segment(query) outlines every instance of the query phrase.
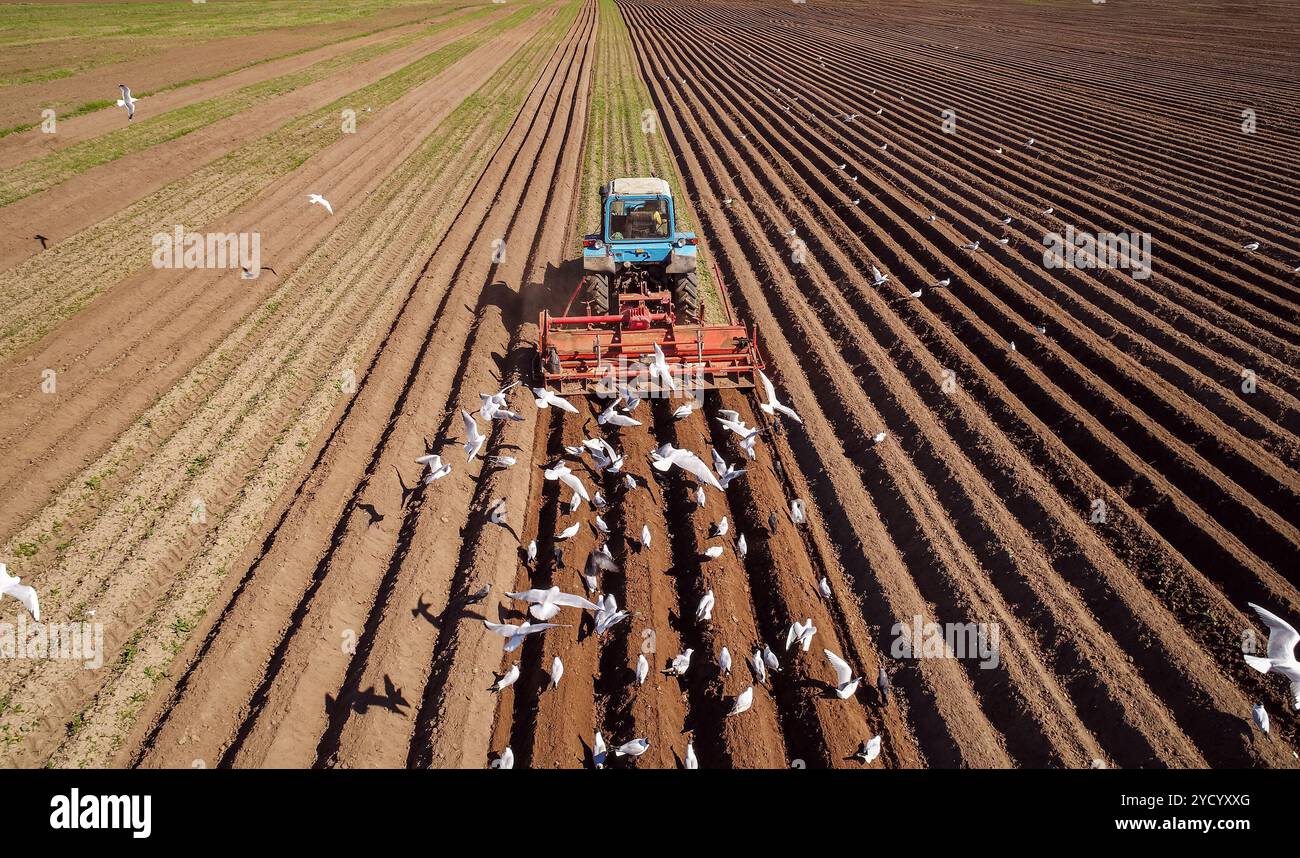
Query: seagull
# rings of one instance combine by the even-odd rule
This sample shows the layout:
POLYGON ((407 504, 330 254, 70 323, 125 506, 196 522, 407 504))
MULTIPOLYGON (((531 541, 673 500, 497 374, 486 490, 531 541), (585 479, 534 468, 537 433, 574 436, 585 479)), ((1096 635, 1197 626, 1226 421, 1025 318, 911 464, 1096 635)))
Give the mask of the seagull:
POLYGON ((696 614, 697 621, 711 621, 711 614, 716 602, 713 590, 711 588, 701 599, 697 607, 696 614))
POLYGON ((930 223, 934 222, 936 219, 936 215, 930 214, 925 220, 925 222, 930 223))
POLYGON ((544 623, 532 624, 526 621, 518 626, 507 624, 499 624, 484 620, 485 625, 489 631, 507 638, 504 650, 511 653, 520 646, 527 635, 540 632, 553 628, 565 627, 559 624, 544 623))
POLYGON ((1260 247, 1260 243, 1257 241, 1252 241, 1242 245, 1242 249, 1247 251, 1252 252, 1256 250, 1260 247))
POLYGON ((1046 334, 1047 330, 1046 325, 1035 325, 1035 329, 1038 334, 1042 335, 1046 334))
POLYGON ((791 501, 790 510, 790 514, 793 522, 797 525, 805 523, 806 519, 804 506, 804 502, 800 499, 795 499, 791 501))
POLYGON ((514 600, 532 603, 529 612, 536 619, 545 621, 554 617, 561 607, 573 607, 593 611, 599 610, 600 606, 580 596, 561 592, 558 586, 553 586, 548 589, 533 589, 515 592, 507 592, 506 596, 514 600))
POLYGON ((697 506, 704 507, 707 500, 703 485, 699 485, 696 490, 695 499, 697 506))
POLYGON ((778 658, 771 649, 769 645, 765 644, 763 648, 763 659, 766 667, 774 672, 780 672, 780 664, 778 658))
POLYGON ((719 660, 719 665, 722 672, 727 675, 730 675, 732 664, 732 657, 727 647, 723 646, 720 653, 719 660))
POLYGON ((479 432, 475 418, 466 410, 462 409, 462 415, 466 433, 466 441, 463 447, 467 454, 467 461, 471 461, 479 454, 486 442, 486 437, 479 432))
POLYGON ((650 378, 652 384, 658 380, 662 388, 676 391, 678 385, 668 364, 661 348, 658 343, 653 343, 654 355, 648 367, 650 378))
POLYGON ((640 540, 642 548, 647 549, 651 548, 652 538, 651 532, 647 524, 644 524, 641 533, 641 540, 640 540))
POLYGON ((757 680, 761 683, 766 681, 766 671, 762 650, 756 649, 751 659, 751 663, 757 680))
POLYGON ((740 714, 751 709, 753 698, 753 686, 749 686, 747 689, 735 698, 732 708, 727 717, 740 714))
POLYGON ((552 663, 550 672, 551 686, 553 688, 557 687, 564 673, 564 666, 559 656, 555 656, 552 663))
POLYGON ((129 87, 123 84, 118 85, 122 97, 116 101, 116 106, 123 107, 127 110, 128 117, 128 121, 132 120, 134 115, 136 99, 133 98, 129 87))
POLYGON ((320 194, 313 193, 308 195, 309 204, 320 205, 331 215, 333 214, 332 204, 320 194))
POLYGON ((1008 216, 1000 220, 1000 223, 1004 225, 1010 225, 1012 222, 1012 217, 1008 216))
POLYGON ((594 525, 599 532, 603 534, 609 534, 610 530, 607 524, 600 515, 596 515, 594 521, 594 525))
POLYGON ((819 583, 819 591, 822 596, 828 599, 832 597, 832 593, 827 577, 822 577, 819 583))
POLYGON ((520 670, 518 664, 514 664, 490 689, 493 693, 498 693, 508 687, 512 686, 518 679, 520 675, 520 670))
POLYGON ((648 738, 640 738, 629 742, 621 746, 615 750, 616 756, 639 756, 648 750, 650 743, 648 738))
POLYGON ((847 699, 855 693, 862 677, 853 677, 851 668, 843 659, 829 650, 824 650, 824 654, 835 671, 837 683, 835 690, 836 695, 841 699, 847 699))
POLYGON ((511 467, 517 463, 516 457, 505 455, 495 455, 486 457, 485 461, 494 466, 505 468, 511 467))
POLYGON ((1248 603, 1270 629, 1267 647, 1267 657, 1260 657, 1249 655, 1244 656, 1249 666, 1261 673, 1279 673, 1290 681, 1290 688, 1295 708, 1300 710, 1300 663, 1296 659, 1294 650, 1300 637, 1295 628, 1277 616, 1255 604, 1248 603))
POLYGON ((536 540, 531 540, 526 550, 526 562, 530 564, 535 562, 537 555, 537 545, 536 540))
POLYGON ((505 498, 501 498, 494 502, 489 511, 489 522, 505 527, 509 527, 506 523, 506 519, 508 512, 505 498))
POLYGON ((813 635, 818 632, 810 617, 802 624, 797 621, 793 622, 788 631, 786 641, 786 651, 797 641, 806 653, 809 649, 813 635))
POLYGON ((513 769, 514 763, 514 755, 511 747, 507 746, 497 759, 495 768, 500 769, 513 769))
POLYGON ((1255 723, 1263 733, 1268 734, 1270 730, 1270 723, 1268 714, 1262 704, 1255 704, 1252 710, 1252 716, 1255 723))
POLYGON ((669 668, 665 672, 666 674, 680 676, 684 675, 689 667, 693 650, 692 648, 688 648, 682 653, 676 656, 671 660, 669 668))
POLYGON ((973 251, 978 251, 980 242, 977 240, 971 243, 966 243, 961 245, 962 248, 973 251))
POLYGON ((889 280, 889 275, 882 273, 877 267, 873 265, 872 270, 873 285, 880 286, 889 280))
POLYGON ((633 491, 637 489, 637 483, 634 477, 630 474, 624 474, 624 484, 629 491, 633 491))
POLYGON ((568 412, 576 414, 579 413, 577 408, 570 402, 547 388, 533 388, 535 396, 535 403, 538 409, 545 409, 550 406, 554 406, 568 412))
POLYGON ((597 417, 597 422, 601 425, 613 425, 619 427, 623 427, 642 426, 641 422, 625 414, 618 413, 617 408, 617 401, 597 417))
POLYGON ((674 465, 696 477, 701 482, 722 491, 722 486, 718 480, 703 461, 692 451, 674 447, 671 443, 666 443, 651 453, 653 468, 661 472, 668 472, 674 465))
POLYGON ((7 595, 11 596, 23 604, 36 622, 40 623, 40 613, 38 595, 34 588, 20 583, 21 579, 16 576, 8 576, 7 567, 4 563, 0 563, 0 597, 7 595))
POLYGON ((1000 245, 1007 245, 1009 242, 1009 237, 1004 237, 997 240, 1000 245))
POLYGON ((693 748, 693 744, 688 742, 684 764, 685 769, 690 770, 695 770, 699 768, 699 763, 693 748))
POLYGON ((887 704, 890 690, 892 686, 885 668, 883 666, 879 669, 876 686, 882 698, 882 702, 887 704))
POLYGON ((673 413, 674 419, 682 419, 690 415, 694 410, 696 406, 696 402, 692 401, 679 406, 673 413))
POLYGON ((1035 138, 1032 137, 1027 140, 1026 145, 1027 146, 1031 147, 1036 144, 1035 143, 1035 138))
POLYGON ((875 760, 879 755, 881 747, 881 736, 877 735, 871 739, 863 742, 860 748, 854 756, 862 759, 863 764, 869 764, 875 760))
POLYGON ((544 476, 547 481, 557 480, 572 490, 574 497, 590 502, 591 498, 586 488, 579 477, 564 463, 559 463, 553 467, 544 470, 544 476))
POLYGON ((1052 215, 1055 211, 1054 207, 1049 207, 1040 213, 1046 215, 1052 215))
POLYGON ((886 440, 888 436, 887 432, 882 431, 877 433, 873 438, 873 443, 878 445, 886 440))
POLYGON ((744 535, 742 533, 738 539, 736 547, 737 554, 742 560, 747 556, 747 543, 744 535))
POLYGON ((606 594, 603 602, 595 617, 596 623, 595 631, 599 636, 623 620, 630 616, 630 612, 618 609, 616 600, 613 594, 606 594))
POLYGON ((415 462, 429 466, 429 473, 425 479, 425 483, 428 484, 449 474, 451 470, 450 463, 443 464, 440 454, 432 454, 418 457, 415 462))
POLYGON ((765 414, 772 415, 779 413, 792 419, 797 423, 802 425, 803 421, 791 407, 783 404, 778 400, 774 386, 771 381, 762 370, 758 370, 758 375, 763 387, 765 395, 767 401, 760 404, 760 408, 765 414))
POLYGON ((729 527, 728 518, 724 516, 719 523, 710 526, 709 534, 709 538, 723 537, 728 533, 729 527))
POLYGON ((935 283, 931 285, 931 288, 947 287, 950 283, 951 279, 952 278, 948 277, 935 283))
POLYGON ((913 299, 922 297, 923 290, 917 290, 909 292, 910 297, 915 298, 913 299))
POLYGON ((602 769, 607 756, 607 749, 602 735, 598 730, 594 737, 592 757, 595 768, 602 769))
POLYGON ((571 538, 577 534, 581 527, 581 522, 575 522, 575 523, 556 534, 555 539, 558 541, 562 541, 571 538))
POLYGON ((704 557, 710 560, 714 560, 721 556, 725 549, 721 546, 710 546, 704 553, 704 557))
POLYGON ((639 654, 637 660, 635 672, 637 684, 642 686, 649 673, 649 664, 644 654, 639 654))

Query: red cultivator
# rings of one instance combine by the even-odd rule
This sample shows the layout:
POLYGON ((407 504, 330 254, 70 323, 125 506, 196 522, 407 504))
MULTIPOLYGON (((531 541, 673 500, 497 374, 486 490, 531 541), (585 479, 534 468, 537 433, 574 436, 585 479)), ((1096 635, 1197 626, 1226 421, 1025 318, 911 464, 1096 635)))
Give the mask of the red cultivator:
POLYGON ((563 395, 589 393, 612 394, 628 386, 644 394, 664 393, 662 385, 651 383, 646 367, 654 358, 655 344, 660 348, 681 392, 703 389, 752 387, 755 371, 763 368, 756 329, 751 333, 737 322, 716 265, 713 269, 727 323, 723 324, 678 323, 670 291, 618 293, 618 314, 568 316, 573 300, 584 285, 580 283, 560 317, 543 310, 539 320, 538 385, 552 387, 563 395))

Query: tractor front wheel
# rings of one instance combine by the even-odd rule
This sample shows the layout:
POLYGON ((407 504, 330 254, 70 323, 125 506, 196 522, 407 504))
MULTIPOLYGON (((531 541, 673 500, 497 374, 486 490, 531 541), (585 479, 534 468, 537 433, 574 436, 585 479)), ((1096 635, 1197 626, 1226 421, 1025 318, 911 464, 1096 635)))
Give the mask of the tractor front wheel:
POLYGON ((693 321, 698 319, 700 315, 699 283, 697 272, 690 272, 675 276, 672 283, 672 296, 675 314, 684 321, 693 321))
POLYGON ((586 278, 586 286, 584 300, 589 306, 591 315, 609 315, 612 302, 611 285, 611 280, 608 275, 600 273, 587 273, 586 278))

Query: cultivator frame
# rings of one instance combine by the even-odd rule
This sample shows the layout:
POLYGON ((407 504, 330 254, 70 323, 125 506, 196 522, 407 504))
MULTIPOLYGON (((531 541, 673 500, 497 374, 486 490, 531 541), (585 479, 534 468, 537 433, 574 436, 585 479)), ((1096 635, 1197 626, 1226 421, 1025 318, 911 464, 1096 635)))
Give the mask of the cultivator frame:
POLYGON ((561 315, 553 317, 548 310, 540 313, 537 361, 537 385, 552 388, 562 395, 616 396, 627 384, 628 378, 639 377, 639 395, 670 395, 660 384, 652 384, 638 366, 653 359, 655 344, 659 344, 680 391, 753 387, 756 372, 764 368, 756 327, 750 330, 736 320, 725 286, 715 264, 712 269, 727 321, 723 324, 679 323, 675 315, 670 291, 619 293, 617 314, 568 316, 575 297, 584 290, 580 281, 561 315))

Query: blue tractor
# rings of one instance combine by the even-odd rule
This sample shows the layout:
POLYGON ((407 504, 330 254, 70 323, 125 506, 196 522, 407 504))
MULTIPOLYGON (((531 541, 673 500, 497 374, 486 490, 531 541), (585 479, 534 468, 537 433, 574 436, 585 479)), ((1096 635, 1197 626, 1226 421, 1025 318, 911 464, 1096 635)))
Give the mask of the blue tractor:
POLYGON ((585 236, 583 242, 583 260, 586 283, 584 299, 594 316, 620 312, 619 295, 670 292, 674 312, 681 321, 698 321, 700 314, 699 282, 697 270, 697 240, 694 233, 679 231, 670 187, 665 180, 652 178, 619 178, 601 187, 602 225, 600 233, 585 236))

